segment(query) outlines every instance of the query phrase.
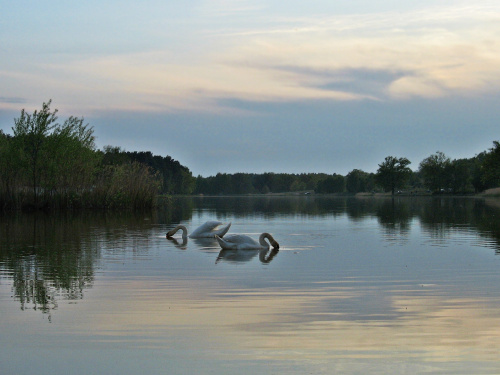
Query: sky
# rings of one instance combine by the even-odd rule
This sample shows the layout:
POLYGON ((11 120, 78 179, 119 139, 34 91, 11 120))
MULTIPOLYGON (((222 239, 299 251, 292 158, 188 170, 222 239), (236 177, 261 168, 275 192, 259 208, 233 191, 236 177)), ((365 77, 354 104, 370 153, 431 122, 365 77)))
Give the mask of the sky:
POLYGON ((74 2, 58 0, 0 2, 0 129, 9 134, 22 109, 32 113, 50 99, 62 122, 71 115, 81 117, 93 128, 97 147, 117 146, 127 151, 151 151, 154 155, 170 156, 189 168, 195 175, 210 176, 219 173, 336 173, 345 175, 355 168, 374 173, 386 156, 407 157, 415 171, 422 160, 440 150, 452 159, 469 158, 491 148, 500 135, 500 3, 496 0, 419 0, 327 0, 295 1, 256 0, 142 1, 119 0, 74 2))

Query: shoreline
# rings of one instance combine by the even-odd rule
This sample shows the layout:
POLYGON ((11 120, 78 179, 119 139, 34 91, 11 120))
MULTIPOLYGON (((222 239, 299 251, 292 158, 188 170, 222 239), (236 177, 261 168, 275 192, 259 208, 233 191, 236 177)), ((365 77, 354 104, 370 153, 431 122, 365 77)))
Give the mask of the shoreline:
MULTIPOLYGON (((290 192, 259 194, 208 194, 186 195, 182 194, 176 195, 172 195, 169 197, 197 197, 201 198, 236 197, 332 197, 347 198, 351 197, 358 198, 379 198, 402 197, 435 197, 458 198, 500 198, 500 187, 498 188, 492 188, 480 193, 460 194, 453 194, 449 193, 435 194, 424 191, 401 191, 393 196, 390 192, 384 193, 377 192, 375 193, 368 193, 366 192, 353 194, 349 193, 342 193, 322 194, 311 191, 290 192)), ((168 196, 159 196, 163 198, 168 196)))

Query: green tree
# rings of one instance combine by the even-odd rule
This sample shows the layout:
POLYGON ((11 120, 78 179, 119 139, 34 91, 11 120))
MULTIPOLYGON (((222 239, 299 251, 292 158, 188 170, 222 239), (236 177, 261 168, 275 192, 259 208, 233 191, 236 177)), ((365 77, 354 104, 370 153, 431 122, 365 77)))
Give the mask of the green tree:
POLYGON ((390 191, 394 196, 396 188, 403 188, 412 173, 411 169, 407 166, 412 163, 406 158, 399 158, 391 156, 388 156, 379 166, 375 177, 378 184, 386 191, 390 191))
POLYGON ((453 160, 449 168, 449 181, 450 185, 448 186, 455 192, 466 193, 473 192, 474 188, 472 182, 473 173, 474 167, 474 159, 460 159, 456 160, 453 160))
POLYGON ((316 190, 319 193, 326 193, 324 194, 333 193, 343 193, 345 190, 345 181, 344 177, 340 175, 336 174, 329 176, 322 180, 318 182, 316 190))
POLYGON ((485 190, 486 186, 483 179, 483 170, 482 165, 487 152, 483 151, 475 156, 471 161, 471 183, 474 189, 474 192, 480 192, 485 190))
POLYGON ((251 174, 243 173, 237 173, 232 175, 232 193, 237 194, 244 194, 253 193, 254 191, 253 185, 252 182, 252 176, 251 174))
POLYGON ((295 192, 302 191, 306 190, 306 183, 302 181, 300 180, 302 179, 297 178, 297 179, 293 181, 290 187, 290 191, 295 192))
POLYGON ((105 160, 106 164, 118 165, 132 161, 138 162, 151 168, 153 171, 158 172, 162 181, 161 192, 165 194, 190 194, 194 191, 196 183, 196 178, 194 178, 188 168, 182 165, 177 161, 168 156, 164 157, 158 155, 154 155, 150 152, 127 152, 123 151, 119 148, 115 148, 108 146, 105 149, 105 160))
POLYGON ((13 129, 15 144, 19 152, 19 160, 22 170, 26 171, 28 176, 34 197, 35 205, 38 205, 38 195, 40 186, 40 182, 43 170, 47 166, 46 162, 48 158, 47 142, 47 138, 49 134, 55 127, 56 116, 57 110, 50 111, 51 100, 47 103, 43 103, 41 111, 34 110, 33 114, 29 114, 23 109, 19 118, 14 120, 14 125, 13 129))
POLYGON ((102 156, 96 152, 95 145, 95 138, 93 134, 93 129, 88 124, 84 125, 84 119, 71 116, 61 125, 56 125, 52 133, 47 137, 47 141, 49 156, 44 178, 45 182, 44 187, 57 196, 60 200, 60 204, 69 205, 78 204, 76 197, 91 189, 96 171, 98 165, 102 156))
POLYGON ((44 199, 44 205, 50 201, 53 205, 66 205, 81 204, 80 199, 83 192, 91 189, 99 158, 95 150, 93 128, 84 123, 83 118, 69 117, 62 125, 57 122, 57 110, 50 111, 51 101, 43 104, 41 112, 36 110, 30 115, 23 109, 19 118, 14 120, 13 135, 11 144, 10 159, 21 171, 21 175, 18 179, 17 194, 21 194, 24 186, 31 186, 34 207, 40 206, 40 196, 44 199))
POLYGON ((131 161, 129 155, 123 150, 119 147, 115 147, 110 145, 103 146, 103 154, 102 161, 103 165, 120 165, 131 161))
POLYGON ((491 188, 500 186, 500 142, 494 140, 493 145, 495 146, 488 151, 485 155, 481 165, 482 175, 482 180, 486 187, 487 188, 491 188))
POLYGON ((424 181, 424 185, 434 192, 438 192, 446 188, 450 188, 451 172, 451 160, 442 152, 439 151, 434 154, 424 159, 419 166, 419 170, 424 181))
POLYGON ((17 164, 18 159, 14 152, 11 137, 5 134, 0 129, 0 209, 15 205, 15 192, 21 170, 21 167, 17 164))
POLYGON ((374 187, 373 174, 368 173, 358 169, 354 169, 346 175, 346 190, 351 193, 355 193, 372 191, 374 187))

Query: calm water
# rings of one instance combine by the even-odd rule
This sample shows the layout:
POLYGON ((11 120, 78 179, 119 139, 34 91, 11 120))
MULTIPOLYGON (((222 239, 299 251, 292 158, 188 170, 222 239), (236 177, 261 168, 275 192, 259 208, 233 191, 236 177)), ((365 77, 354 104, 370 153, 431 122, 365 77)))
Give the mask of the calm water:
POLYGON ((270 374, 371 374, 404 373, 487 374, 500 373, 500 201, 479 199, 412 198, 388 199, 341 199, 310 197, 277 198, 179 198, 157 211, 138 215, 88 212, 62 215, 26 214, 0 216, 0 371, 2 375, 37 374, 270 374), (191 228, 213 219, 233 223, 229 233, 248 233, 256 238, 263 230, 272 233, 281 246, 279 252, 221 252, 214 240, 167 241, 164 234, 180 222, 191 228))

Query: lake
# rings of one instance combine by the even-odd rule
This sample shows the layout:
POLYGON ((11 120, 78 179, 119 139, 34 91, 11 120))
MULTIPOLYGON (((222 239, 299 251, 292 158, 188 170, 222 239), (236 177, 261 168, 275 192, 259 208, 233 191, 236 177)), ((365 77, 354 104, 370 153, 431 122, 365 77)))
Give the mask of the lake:
POLYGON ((0 371, 2 375, 37 374, 266 374, 400 374, 404 373, 483 374, 500 373, 500 199, 421 197, 377 198, 342 198, 298 196, 294 197, 216 197, 173 198, 151 213, 97 212, 16 214, 0 214, 0 371), (270 232, 280 244, 279 251, 221 251, 215 239, 183 241, 178 232, 175 240, 166 240, 165 233, 182 222, 190 231, 210 219, 233 223, 229 233, 244 233, 256 238, 263 232, 270 232))

